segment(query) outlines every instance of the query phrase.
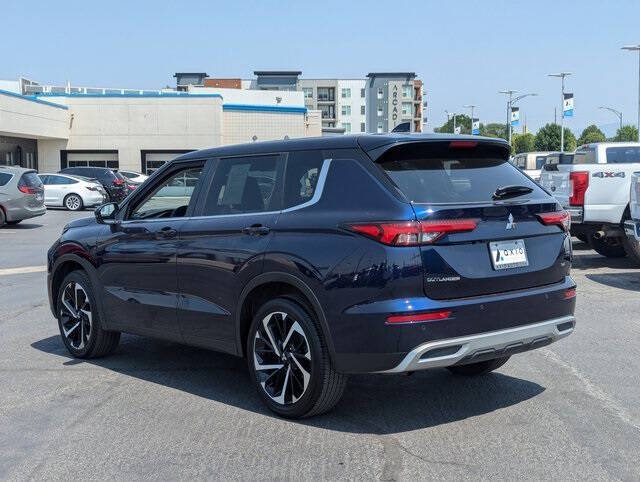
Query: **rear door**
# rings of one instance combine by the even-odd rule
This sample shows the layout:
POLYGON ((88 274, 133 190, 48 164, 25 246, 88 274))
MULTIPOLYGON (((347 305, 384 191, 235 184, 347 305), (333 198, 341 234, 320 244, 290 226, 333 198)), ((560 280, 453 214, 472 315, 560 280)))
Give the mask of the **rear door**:
POLYGON ((412 204, 424 232, 421 248, 424 271, 424 291, 432 299, 449 299, 483 295, 533 287, 560 282, 568 272, 570 261, 564 228, 557 224, 547 225, 542 222, 540 215, 559 211, 557 203, 534 182, 507 161, 506 146, 491 143, 454 141, 413 144, 396 147, 388 152, 377 162, 412 204))

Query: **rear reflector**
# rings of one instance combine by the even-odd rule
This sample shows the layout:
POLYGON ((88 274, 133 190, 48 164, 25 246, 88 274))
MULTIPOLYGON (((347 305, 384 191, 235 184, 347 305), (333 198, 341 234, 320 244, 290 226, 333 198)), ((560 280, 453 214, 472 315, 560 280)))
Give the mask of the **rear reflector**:
POLYGON ((387 324, 415 323, 420 322, 443 320, 449 318, 451 314, 451 310, 445 310, 441 311, 407 315, 395 315, 387 317, 387 324))
POLYGON ((564 298, 566 299, 570 299, 576 297, 577 294, 576 289, 577 288, 573 288, 566 290, 564 293, 564 298))
POLYGON ((570 216, 568 212, 563 210, 563 211, 550 212, 546 213, 541 213, 537 215, 541 222, 546 225, 557 225, 561 227, 565 232, 569 231, 571 224, 571 220, 570 216))
POLYGON ((572 194, 569 199, 569 204, 572 206, 580 206, 584 205, 585 195, 587 189, 589 185, 589 172, 583 171, 576 171, 574 172, 570 172, 570 179, 572 186, 572 194))
POLYGON ((401 246, 415 246, 423 244, 429 244, 434 242, 447 234, 470 231, 474 230, 477 225, 477 221, 470 219, 455 219, 451 220, 431 220, 423 221, 391 222, 347 224, 346 228, 357 233, 370 237, 386 245, 401 246))
POLYGON ((449 144, 449 148, 473 148, 477 146, 478 142, 476 141, 468 141, 460 140, 458 141, 451 141, 449 144))

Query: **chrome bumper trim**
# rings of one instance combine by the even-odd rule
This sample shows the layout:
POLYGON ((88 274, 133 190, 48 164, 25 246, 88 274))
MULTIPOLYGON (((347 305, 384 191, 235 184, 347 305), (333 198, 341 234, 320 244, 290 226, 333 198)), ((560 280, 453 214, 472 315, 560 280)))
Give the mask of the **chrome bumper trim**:
POLYGON ((488 332, 462 337, 439 340, 422 344, 412 350, 405 357, 396 367, 377 373, 399 373, 454 365, 466 358, 478 355, 484 356, 494 350, 498 358, 501 352, 507 352, 511 349, 525 348, 521 351, 532 349, 556 341, 572 333, 575 325, 575 316, 566 316, 533 324, 525 325, 498 331, 488 332), (436 350, 444 355, 422 358, 424 354, 436 350), (458 345, 459 347, 456 351, 452 352, 458 345))

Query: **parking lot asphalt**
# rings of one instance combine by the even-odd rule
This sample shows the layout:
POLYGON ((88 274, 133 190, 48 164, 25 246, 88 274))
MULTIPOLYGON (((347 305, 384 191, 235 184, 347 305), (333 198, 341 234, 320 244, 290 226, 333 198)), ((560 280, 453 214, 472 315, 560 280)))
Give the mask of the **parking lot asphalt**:
POLYGON ((640 385, 640 270, 625 259, 604 259, 576 240, 573 275, 578 285, 577 328, 573 335, 545 348, 518 355, 492 375, 474 379, 456 378, 443 369, 406 375, 352 376, 342 401, 330 414, 302 421, 283 420, 266 411, 249 380, 244 359, 167 342, 126 335, 112 357, 86 361, 71 359, 59 338, 57 324, 49 311, 45 283, 45 253, 68 220, 93 214, 50 210, 46 215, 0 231, 0 479, 230 479, 349 479, 410 480, 425 479, 638 480, 640 476, 640 385))

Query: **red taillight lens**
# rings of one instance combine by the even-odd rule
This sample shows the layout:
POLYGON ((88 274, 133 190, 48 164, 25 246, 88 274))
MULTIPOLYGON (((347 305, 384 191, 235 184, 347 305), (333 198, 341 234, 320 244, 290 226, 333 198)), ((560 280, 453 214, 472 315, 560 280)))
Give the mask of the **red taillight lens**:
POLYGON ((476 220, 462 219, 457 219, 453 220, 444 220, 414 221, 395 223, 376 223, 348 224, 347 229, 372 238, 384 244, 398 246, 414 246, 432 243, 447 234, 458 232, 470 231, 476 228, 477 224, 476 220))
POLYGON ((38 188, 22 185, 18 185, 18 189, 23 193, 28 194, 36 194, 39 190, 38 188))
POLYGON ((443 320, 449 318, 451 314, 451 310, 445 310, 441 311, 431 312, 425 313, 405 315, 394 315, 388 317, 386 323, 390 324, 414 323, 421 322, 443 320))
POLYGON ((564 296, 565 299, 570 299, 576 297, 577 294, 576 289, 577 288, 572 288, 565 291, 564 296))
POLYGON ((124 184, 124 180, 119 178, 115 178, 112 185, 119 186, 124 184))
POLYGON ((541 213, 537 215, 541 222, 546 225, 557 225, 561 227, 565 232, 568 232, 571 226, 571 219, 569 213, 566 211, 558 211, 556 212, 541 213))
POLYGON ((580 206, 584 205, 584 200, 586 191, 589 185, 589 172, 582 171, 570 172, 570 180, 572 183, 572 194, 569 200, 570 205, 575 206, 580 206))

